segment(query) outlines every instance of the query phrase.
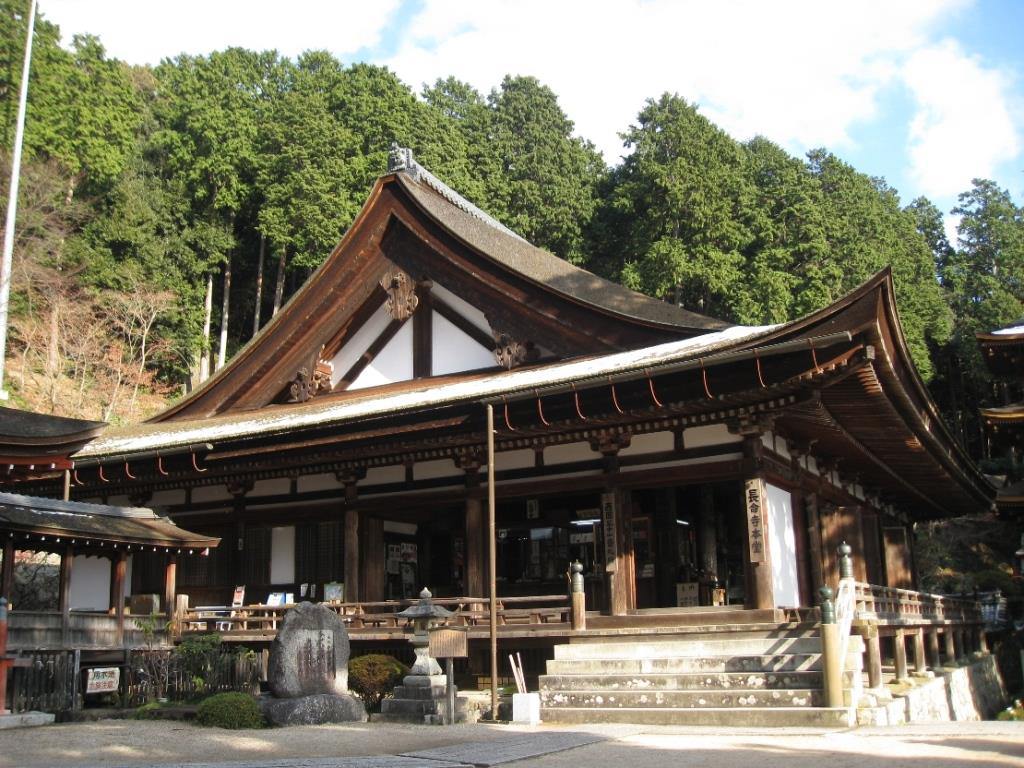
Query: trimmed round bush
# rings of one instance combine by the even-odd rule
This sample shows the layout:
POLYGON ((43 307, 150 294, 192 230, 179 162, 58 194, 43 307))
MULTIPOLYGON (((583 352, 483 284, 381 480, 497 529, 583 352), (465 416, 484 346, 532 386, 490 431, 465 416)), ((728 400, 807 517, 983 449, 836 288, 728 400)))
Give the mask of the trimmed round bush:
POLYGON ((409 672, 408 667, 390 655, 380 654, 368 654, 349 660, 349 688, 361 698, 368 711, 379 711, 381 701, 392 694, 393 690, 409 672))
POLYGON ((199 725, 231 729, 263 728, 265 722, 256 700, 252 695, 236 692, 226 692, 211 696, 200 703, 196 713, 196 721, 199 725))

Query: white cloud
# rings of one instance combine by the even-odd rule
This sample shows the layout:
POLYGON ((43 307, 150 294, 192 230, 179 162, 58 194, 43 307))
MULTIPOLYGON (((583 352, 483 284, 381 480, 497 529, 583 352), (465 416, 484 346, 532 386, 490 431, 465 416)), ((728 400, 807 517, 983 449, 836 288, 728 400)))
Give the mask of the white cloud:
POLYGON ((87 31, 99 35, 109 55, 134 64, 157 64, 161 59, 183 53, 199 54, 234 46, 260 50, 276 49, 282 54, 293 57, 305 50, 322 48, 343 56, 378 43, 388 20, 398 5, 398 0, 375 0, 365 3, 318 0, 285 3, 268 0, 176 0, 172 2, 157 2, 153 0, 40 0, 40 10, 44 17, 60 26, 66 44, 74 32, 87 31))
POLYGON ((923 193, 935 197, 952 195, 969 188, 973 177, 994 177, 1000 163, 1021 151, 1020 139, 1007 102, 1008 78, 998 70, 984 68, 977 59, 964 53, 955 41, 947 40, 939 44, 916 51, 908 59, 901 76, 915 97, 917 109, 909 128, 909 155, 912 175, 923 193))
POLYGON ((453 73, 484 91, 497 83, 505 73, 534 74, 554 89, 580 134, 592 139, 612 163, 623 153, 617 134, 633 121, 644 100, 670 90, 700 104, 704 113, 736 137, 745 138, 761 133, 791 148, 849 145, 852 125, 875 117, 877 93, 898 76, 902 57, 926 41, 928 26, 961 2, 866 2, 842 5, 808 0, 781 5, 757 1, 717 3, 656 0, 607 3, 540 0, 430 0, 408 27, 413 30, 388 64, 414 86, 453 73))

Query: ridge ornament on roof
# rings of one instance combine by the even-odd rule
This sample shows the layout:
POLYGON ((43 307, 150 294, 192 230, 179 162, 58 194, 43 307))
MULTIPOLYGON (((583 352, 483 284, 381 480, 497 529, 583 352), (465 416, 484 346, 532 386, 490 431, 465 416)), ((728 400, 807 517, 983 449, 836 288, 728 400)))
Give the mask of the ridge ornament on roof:
POLYGON ((403 173, 413 180, 427 185, 455 206, 490 226, 524 242, 529 241, 480 209, 444 183, 416 161, 410 148, 403 148, 393 141, 389 154, 388 173, 403 173))

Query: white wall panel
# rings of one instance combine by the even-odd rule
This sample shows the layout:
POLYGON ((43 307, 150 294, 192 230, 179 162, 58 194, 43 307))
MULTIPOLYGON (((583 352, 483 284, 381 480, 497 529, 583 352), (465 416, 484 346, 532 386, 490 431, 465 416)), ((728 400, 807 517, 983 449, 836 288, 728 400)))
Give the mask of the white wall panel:
POLYGON ((669 431, 632 435, 630 446, 619 451, 619 455, 623 456, 665 451, 671 451, 674 447, 674 434, 669 431))
POLYGON ((372 343, 386 328, 391 321, 391 317, 384 304, 374 312, 374 313, 335 356, 330 362, 333 366, 331 382, 334 386, 346 374, 372 343))
POLYGON ((683 434, 684 449, 691 449, 716 445, 737 443, 742 441, 742 436, 731 434, 725 424, 714 424, 686 428, 683 434))
POLYGON ((792 495, 787 491, 766 483, 766 511, 774 603, 776 607, 797 607, 800 603, 796 551, 796 542, 793 524, 792 495))
POLYGON ((72 563, 70 590, 70 606, 72 610, 87 610, 104 611, 109 608, 110 590, 111 561, 104 557, 74 556, 72 563))
POLYGON ((589 442, 578 442, 569 444, 549 446, 544 448, 544 460, 546 465, 552 465, 571 462, 592 460, 600 457, 600 454, 592 450, 589 442))
POLYGON ((283 585, 295 582, 295 528, 291 525, 286 527, 273 527, 271 533, 271 556, 270 579, 272 585, 283 585))

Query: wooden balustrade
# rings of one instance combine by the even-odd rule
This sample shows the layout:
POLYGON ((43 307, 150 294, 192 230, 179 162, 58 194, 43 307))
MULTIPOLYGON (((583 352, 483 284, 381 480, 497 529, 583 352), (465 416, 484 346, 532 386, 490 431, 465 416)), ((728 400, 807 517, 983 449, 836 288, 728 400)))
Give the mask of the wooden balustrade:
MULTIPOLYGON (((186 610, 181 618, 181 634, 216 632, 230 636, 234 634, 274 636, 290 605, 253 604, 241 606, 199 606, 186 610)), ((539 625, 569 624, 571 608, 567 595, 499 597, 497 621, 499 626, 518 625, 528 626, 539 625)), ((402 631, 410 626, 408 621, 396 614, 415 602, 411 599, 376 602, 323 603, 329 608, 338 613, 354 634, 384 630, 402 631)), ((434 598, 432 602, 454 612, 448 622, 451 626, 486 627, 489 621, 488 599, 475 597, 455 597, 451 598, 434 598)))
POLYGON ((856 614, 858 619, 875 621, 880 625, 897 626, 935 624, 982 624, 983 618, 979 604, 974 600, 937 595, 858 582, 855 586, 856 614))

